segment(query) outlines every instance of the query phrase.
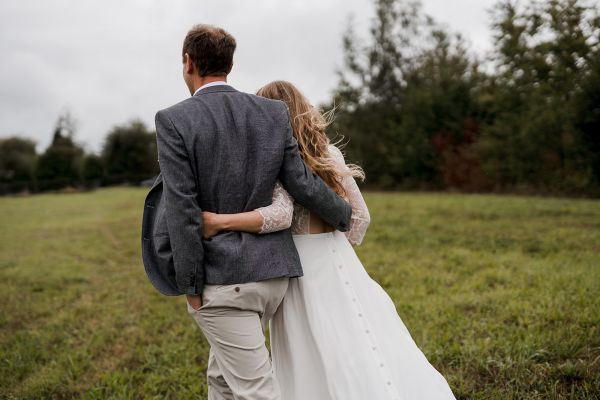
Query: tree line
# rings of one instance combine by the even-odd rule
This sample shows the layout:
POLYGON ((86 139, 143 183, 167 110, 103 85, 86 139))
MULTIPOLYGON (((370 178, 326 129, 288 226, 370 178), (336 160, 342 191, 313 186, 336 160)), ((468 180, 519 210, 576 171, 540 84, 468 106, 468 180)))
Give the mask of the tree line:
POLYGON ((501 191, 583 195, 598 195, 600 183, 600 20, 597 1, 571 0, 530 1, 525 4, 514 1, 498 1, 491 11, 492 51, 485 57, 473 55, 461 35, 454 34, 424 14, 420 1, 392 0, 374 0, 375 15, 367 38, 359 37, 350 24, 344 36, 344 62, 332 102, 323 106, 337 108, 337 117, 330 130, 331 137, 341 133, 348 142, 346 149, 350 159, 364 166, 371 186, 396 189, 453 189, 465 191, 501 191))
POLYGON ((53 132, 52 142, 43 153, 37 155, 34 141, 16 136, 0 140, 0 194, 23 192, 36 192, 63 189, 68 187, 76 189, 86 189, 115 184, 137 184, 158 174, 159 170, 155 133, 148 130, 143 122, 136 120, 113 127, 106 137, 100 154, 88 153, 74 140, 76 123, 67 110, 59 116, 53 132))
MULTIPOLYGON (((353 31, 351 20, 343 37, 343 66, 338 72, 339 80, 329 103, 321 105, 324 109, 335 109, 336 118, 328 132, 332 139, 344 135, 348 160, 364 166, 368 187, 384 189, 488 191, 600 196, 600 20, 598 0, 531 0, 525 3, 509 0, 501 0, 491 9, 492 49, 485 57, 473 54, 465 40, 425 14, 419 0, 373 0, 375 15, 366 38, 353 31)), ((115 127, 109 132, 100 155, 88 154, 73 140, 75 125, 67 112, 57 120, 51 145, 39 156, 32 141, 16 137, 0 140, 0 193, 56 189, 67 186, 88 187, 125 183, 138 183, 159 173, 155 135, 139 120, 115 127)))

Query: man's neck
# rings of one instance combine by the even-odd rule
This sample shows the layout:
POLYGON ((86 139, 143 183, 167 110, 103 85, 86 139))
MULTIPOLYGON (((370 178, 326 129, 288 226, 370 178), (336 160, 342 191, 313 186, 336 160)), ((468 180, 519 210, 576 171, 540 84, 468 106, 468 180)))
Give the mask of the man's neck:
POLYGON ((227 82, 227 76, 211 76, 199 77, 198 75, 197 79, 194 80, 193 85, 193 93, 196 93, 198 89, 207 84, 215 82, 227 82))

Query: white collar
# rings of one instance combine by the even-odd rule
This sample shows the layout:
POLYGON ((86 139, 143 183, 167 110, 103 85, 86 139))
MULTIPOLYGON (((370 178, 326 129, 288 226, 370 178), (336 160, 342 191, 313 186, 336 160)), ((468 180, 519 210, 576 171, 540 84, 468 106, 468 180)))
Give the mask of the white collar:
POLYGON ((212 82, 205 84, 196 90, 193 95, 195 95, 201 90, 208 87, 220 85, 228 85, 228 83, 224 81, 216 81, 212 82))

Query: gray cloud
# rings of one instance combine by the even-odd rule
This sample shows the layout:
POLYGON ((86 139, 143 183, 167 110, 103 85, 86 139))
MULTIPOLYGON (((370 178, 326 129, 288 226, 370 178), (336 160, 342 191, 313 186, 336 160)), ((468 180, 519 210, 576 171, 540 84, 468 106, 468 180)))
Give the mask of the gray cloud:
MULTIPOLYGON (((189 95, 181 77, 180 48, 183 37, 190 26, 199 22, 219 25, 230 31, 239 42, 230 83, 240 90, 252 92, 273 79, 287 79, 297 84, 315 104, 327 100, 336 83, 335 69, 342 61, 341 36, 350 13, 355 15, 357 33, 366 34, 372 12, 371 2, 367 0, 265 0, 258 1, 224 0, 153 2, 139 0, 90 2, 69 0, 23 0, 0 2, 0 137, 18 134, 35 139, 41 152, 48 145, 53 125, 60 111, 68 106, 79 121, 79 130, 76 137, 90 151, 98 151, 110 127, 138 116, 152 128, 155 111, 184 99, 189 95)), ((424 0, 425 11, 453 30, 462 32, 480 54, 490 46, 488 9, 494 0, 424 0)))

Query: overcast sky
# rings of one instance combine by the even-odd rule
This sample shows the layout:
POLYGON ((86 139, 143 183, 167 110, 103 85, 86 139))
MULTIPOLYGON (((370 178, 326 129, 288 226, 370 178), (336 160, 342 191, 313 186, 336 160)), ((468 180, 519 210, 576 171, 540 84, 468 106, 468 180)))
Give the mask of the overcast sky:
MULTIPOLYGON (((48 146, 58 113, 68 107, 79 123, 75 139, 89 151, 99 151, 107 133, 113 125, 125 123, 135 117, 140 118, 153 129, 154 113, 187 97, 189 93, 181 77, 181 44, 187 30, 195 23, 207 23, 222 26, 236 37, 238 45, 229 82, 239 90, 252 92, 273 79, 287 79, 298 85, 314 104, 326 101, 337 82, 335 71, 342 61, 341 38, 350 14, 354 14, 357 33, 366 36, 373 10, 370 0, 179 0, 175 1, 117 0, 90 1, 78 0, 1 0, 0 8, 0 138, 16 134, 35 139, 39 153, 48 146)), ((464 34, 474 51, 483 54, 491 45, 488 11, 496 0, 423 0, 424 11, 453 30, 464 34)))

